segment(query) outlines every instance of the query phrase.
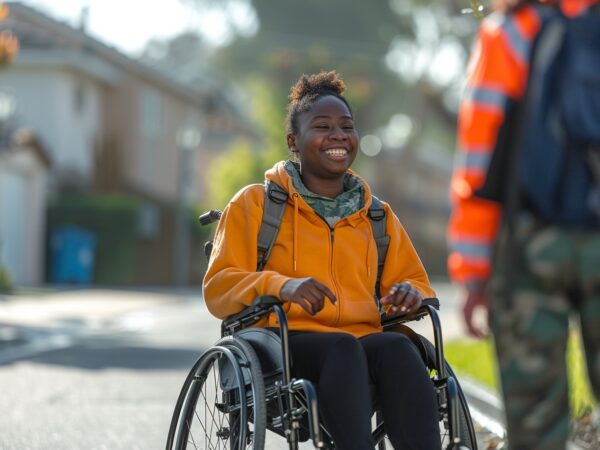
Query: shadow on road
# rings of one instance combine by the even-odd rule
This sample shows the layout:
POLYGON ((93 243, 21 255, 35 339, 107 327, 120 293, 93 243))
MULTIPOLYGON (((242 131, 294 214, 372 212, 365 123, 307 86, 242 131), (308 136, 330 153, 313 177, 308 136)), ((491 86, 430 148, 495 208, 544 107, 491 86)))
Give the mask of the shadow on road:
POLYGON ((65 349, 44 353, 30 359, 31 363, 62 366, 69 366, 82 369, 92 370, 115 369, 124 369, 145 371, 152 370, 175 370, 190 369, 205 348, 192 349, 178 348, 155 347, 139 345, 133 345, 129 342, 108 341, 104 340, 100 342, 81 343, 65 349))

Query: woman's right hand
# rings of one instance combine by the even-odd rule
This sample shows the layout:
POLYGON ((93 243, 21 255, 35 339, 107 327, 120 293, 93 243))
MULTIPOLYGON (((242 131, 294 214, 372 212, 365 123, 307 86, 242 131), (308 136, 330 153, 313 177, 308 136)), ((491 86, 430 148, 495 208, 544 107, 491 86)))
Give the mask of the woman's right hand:
POLYGON ((329 298, 332 304, 335 304, 337 300, 334 294, 330 291, 328 287, 313 278, 293 278, 286 282, 281 289, 280 294, 280 298, 285 301, 288 301, 299 304, 308 314, 313 315, 320 311, 324 306, 325 297, 329 298))

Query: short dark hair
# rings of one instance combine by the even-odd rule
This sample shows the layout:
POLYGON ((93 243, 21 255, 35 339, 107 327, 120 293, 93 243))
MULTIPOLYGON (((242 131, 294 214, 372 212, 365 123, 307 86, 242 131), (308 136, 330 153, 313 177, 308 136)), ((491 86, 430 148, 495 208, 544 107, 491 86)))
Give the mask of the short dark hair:
POLYGON ((330 95, 339 98, 348 108, 352 116, 351 107, 343 96, 346 86, 340 75, 336 71, 322 72, 309 75, 303 74, 291 89, 289 99, 288 110, 286 120, 287 133, 297 134, 298 130, 297 119, 298 115, 309 110, 316 101, 322 97, 330 95))

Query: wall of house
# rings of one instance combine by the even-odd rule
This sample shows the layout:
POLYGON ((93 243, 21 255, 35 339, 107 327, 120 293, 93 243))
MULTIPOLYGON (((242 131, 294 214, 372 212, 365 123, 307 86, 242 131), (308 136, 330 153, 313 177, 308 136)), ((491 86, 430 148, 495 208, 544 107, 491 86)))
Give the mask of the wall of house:
POLYGON ((102 125, 102 118, 100 106, 100 86, 93 80, 72 70, 32 65, 21 66, 17 63, 9 68, 0 72, 0 92, 14 97, 16 103, 15 118, 20 126, 33 128, 47 150, 52 161, 54 172, 58 177, 68 173, 75 183, 89 184, 93 169, 93 153, 102 125))
POLYGON ((124 177, 131 188, 144 193, 165 203, 177 202, 179 192, 181 157, 177 144, 177 132, 186 121, 199 122, 200 112, 193 104, 177 97, 146 82, 142 79, 134 76, 128 76, 118 85, 106 92, 105 112, 106 136, 114 136, 121 150, 124 173, 124 177))

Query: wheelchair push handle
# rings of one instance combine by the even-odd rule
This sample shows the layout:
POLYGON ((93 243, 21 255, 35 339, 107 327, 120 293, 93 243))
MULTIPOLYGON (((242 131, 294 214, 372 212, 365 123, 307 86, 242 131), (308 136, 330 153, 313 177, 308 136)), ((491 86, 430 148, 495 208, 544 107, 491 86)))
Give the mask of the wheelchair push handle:
POLYGON ((199 220, 201 225, 203 226, 208 225, 215 222, 219 220, 222 214, 222 211, 218 210, 211 210, 207 212, 206 212, 199 216, 199 220))

